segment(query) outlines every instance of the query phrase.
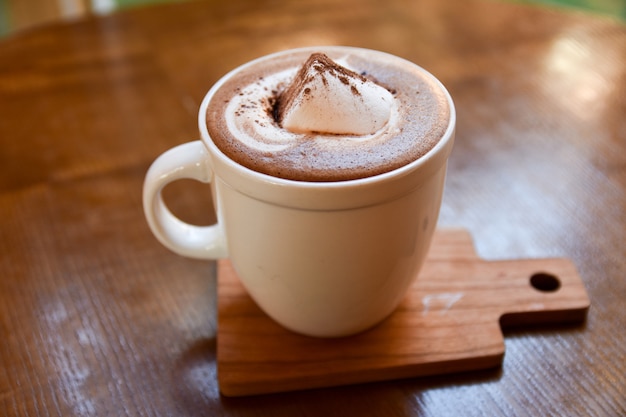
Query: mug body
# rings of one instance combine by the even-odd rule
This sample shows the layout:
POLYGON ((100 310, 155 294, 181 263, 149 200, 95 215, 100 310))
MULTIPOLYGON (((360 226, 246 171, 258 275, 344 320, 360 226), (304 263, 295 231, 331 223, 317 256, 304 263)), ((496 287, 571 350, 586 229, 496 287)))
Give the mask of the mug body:
POLYGON ((399 196, 367 205, 334 209, 310 209, 285 205, 254 197, 228 184, 217 171, 213 182, 220 220, 224 228, 229 256, 234 268, 247 291, 260 307, 273 319, 290 330, 313 336, 332 337, 354 334, 374 325, 389 315, 398 305, 417 274, 427 253, 436 224, 441 200, 446 168, 444 164, 416 187, 399 196))
MULTIPOLYGON (((242 283, 250 295, 268 315, 288 329, 311 336, 332 337, 348 335, 362 331, 385 319, 397 306, 416 277, 426 255, 436 226, 443 191, 447 160, 452 148, 455 128, 454 106, 444 87, 435 79, 448 99, 450 110, 450 121, 443 137, 426 155, 394 171, 362 179, 333 182, 309 182, 281 179, 253 171, 228 158, 214 143, 208 132, 205 115, 214 93, 240 68, 223 77, 209 92, 200 107, 198 122, 202 140, 207 150, 213 172, 211 184, 219 224, 222 229, 229 258, 242 283)), ((243 66, 255 65, 254 61, 243 66)))

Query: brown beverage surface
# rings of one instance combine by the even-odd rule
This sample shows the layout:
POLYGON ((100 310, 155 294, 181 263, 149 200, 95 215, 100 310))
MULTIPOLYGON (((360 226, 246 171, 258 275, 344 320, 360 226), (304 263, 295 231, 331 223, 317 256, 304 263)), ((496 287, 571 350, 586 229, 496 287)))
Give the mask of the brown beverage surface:
POLYGON ((301 49, 260 59, 234 72, 216 91, 208 106, 206 117, 208 131, 214 143, 223 153, 236 162, 255 171, 280 178, 303 181, 341 181, 369 177, 394 170, 412 162, 424 155, 435 146, 445 133, 450 121, 450 106, 444 88, 429 74, 409 62, 387 54, 363 49, 342 47, 322 47, 313 49, 301 49), (391 118, 385 127, 370 135, 350 136, 309 133, 292 133, 281 127, 275 117, 276 102, 308 57, 315 52, 323 52, 338 63, 377 83, 393 93, 395 103, 391 118))

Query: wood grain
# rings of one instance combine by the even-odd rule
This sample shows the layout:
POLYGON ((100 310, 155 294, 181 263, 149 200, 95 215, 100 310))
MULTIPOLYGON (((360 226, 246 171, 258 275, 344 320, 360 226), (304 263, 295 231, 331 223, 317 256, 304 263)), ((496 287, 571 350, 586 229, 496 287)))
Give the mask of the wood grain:
POLYGON ((217 362, 220 391, 229 396, 262 394, 412 377, 419 377, 490 368, 500 365, 504 355, 504 341, 500 326, 501 319, 506 316, 505 324, 537 324, 582 322, 589 306, 587 294, 574 266, 567 259, 542 259, 488 262, 471 255, 473 248, 471 236, 464 230, 437 230, 432 249, 421 272, 402 303, 392 316, 372 329, 351 337, 332 339, 319 339, 298 335, 280 327, 261 311, 247 294, 228 259, 218 263, 218 317, 217 362), (553 280, 557 287, 551 288, 532 285, 532 278, 539 276, 553 280))
MULTIPOLYGON (((626 415, 626 315, 623 310, 626 287, 626 29, 621 22, 585 14, 491 0, 446 1, 414 0, 285 0, 280 2, 231 0, 142 7, 117 14, 42 26, 0 40, 0 336, 0 415, 231 416, 461 415, 518 416, 554 415, 615 416, 626 415), (414 61, 437 75, 451 91, 458 111, 457 139, 450 160, 440 225, 469 229, 480 257, 489 261, 536 258, 569 258, 577 268, 592 303, 584 326, 521 327, 504 331, 506 353, 500 369, 231 399, 219 394, 216 359, 216 264, 179 258, 158 244, 146 226, 140 200, 142 181, 150 162, 166 149, 197 138, 197 110, 202 96, 218 78, 239 64, 269 52, 316 44, 344 44, 384 50, 414 61)), ((200 224, 214 221, 207 188, 183 182, 166 191, 178 215, 200 224)))

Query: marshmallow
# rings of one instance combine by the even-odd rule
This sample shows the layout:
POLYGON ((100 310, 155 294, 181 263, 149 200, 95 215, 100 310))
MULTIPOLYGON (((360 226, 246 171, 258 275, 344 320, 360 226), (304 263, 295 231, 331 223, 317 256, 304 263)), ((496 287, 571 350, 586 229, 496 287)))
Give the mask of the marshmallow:
POLYGON ((394 97, 389 91, 364 77, 335 63, 324 54, 316 53, 309 57, 292 82, 280 97, 277 112, 278 119, 284 129, 297 133, 313 132, 317 133, 343 135, 366 135, 375 133, 386 125, 390 117, 394 97))

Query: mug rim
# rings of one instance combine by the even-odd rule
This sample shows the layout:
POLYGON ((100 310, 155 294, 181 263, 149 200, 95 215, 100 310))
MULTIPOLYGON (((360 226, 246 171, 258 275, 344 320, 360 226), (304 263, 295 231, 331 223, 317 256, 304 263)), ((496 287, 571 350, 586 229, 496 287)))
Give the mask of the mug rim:
POLYGON ((258 183, 262 183, 283 188, 314 189, 344 189, 352 187, 361 188, 380 183, 404 176, 411 172, 428 163, 447 148, 445 159, 448 157, 454 137, 456 125, 456 111, 451 95, 442 83, 431 73, 419 65, 400 57, 381 51, 358 47, 336 46, 310 46, 283 50, 262 56, 247 62, 233 69, 221 77, 209 90, 203 99, 198 112, 198 124, 202 141, 209 150, 209 154, 214 158, 218 158, 220 163, 258 183), (385 55, 397 60, 401 60, 417 68, 433 81, 443 93, 449 106, 450 115, 446 129, 442 136, 430 150, 420 157, 402 166, 386 172, 362 178, 336 181, 310 181, 287 179, 266 174, 249 168, 235 161, 222 152, 213 141, 208 131, 206 116, 209 103, 216 92, 231 78, 239 72, 266 60, 287 54, 321 50, 352 50, 385 55))

